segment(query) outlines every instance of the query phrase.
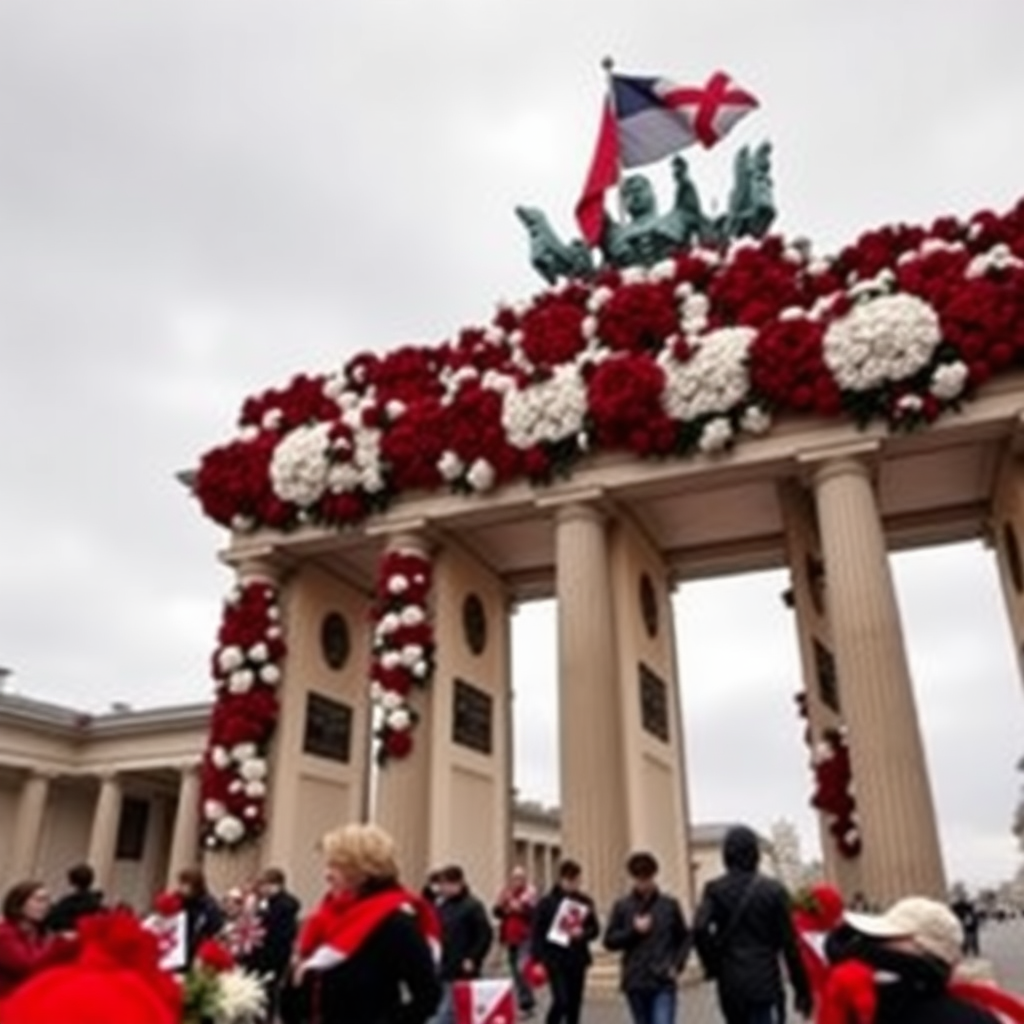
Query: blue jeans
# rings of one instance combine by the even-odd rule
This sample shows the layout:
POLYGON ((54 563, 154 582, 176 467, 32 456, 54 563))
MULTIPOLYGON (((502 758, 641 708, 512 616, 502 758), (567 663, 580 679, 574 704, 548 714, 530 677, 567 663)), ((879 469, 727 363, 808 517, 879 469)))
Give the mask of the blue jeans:
POLYGON ((524 977, 522 969, 527 953, 525 946, 511 945, 507 947, 508 964, 516 995, 517 1005, 521 1011, 530 1011, 534 1008, 536 1000, 533 990, 524 977))
POLYGON ((634 1024, 675 1024, 677 1004, 677 989, 673 987, 651 990, 630 990, 625 993, 627 1002, 634 1024))

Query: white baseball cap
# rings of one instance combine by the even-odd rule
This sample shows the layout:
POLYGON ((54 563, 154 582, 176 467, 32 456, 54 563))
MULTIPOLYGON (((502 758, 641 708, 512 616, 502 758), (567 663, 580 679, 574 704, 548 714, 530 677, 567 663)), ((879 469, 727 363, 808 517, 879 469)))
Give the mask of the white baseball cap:
POLYGON ((894 904, 883 914, 878 915, 852 912, 845 913, 844 920, 855 930, 869 937, 913 940, 921 949, 951 966, 955 965, 962 957, 963 930, 959 919, 945 904, 928 898, 915 896, 903 899, 894 904))

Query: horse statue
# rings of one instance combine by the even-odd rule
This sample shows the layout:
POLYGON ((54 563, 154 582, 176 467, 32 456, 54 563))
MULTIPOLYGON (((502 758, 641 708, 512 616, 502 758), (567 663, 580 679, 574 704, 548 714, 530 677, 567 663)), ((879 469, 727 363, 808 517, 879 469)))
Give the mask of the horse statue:
POLYGON ((562 241, 551 226, 546 214, 537 207, 517 206, 515 210, 516 215, 526 228, 529 240, 529 252, 531 264, 548 284, 555 284, 559 278, 586 278, 592 276, 595 270, 589 248, 580 238, 567 243, 562 241))

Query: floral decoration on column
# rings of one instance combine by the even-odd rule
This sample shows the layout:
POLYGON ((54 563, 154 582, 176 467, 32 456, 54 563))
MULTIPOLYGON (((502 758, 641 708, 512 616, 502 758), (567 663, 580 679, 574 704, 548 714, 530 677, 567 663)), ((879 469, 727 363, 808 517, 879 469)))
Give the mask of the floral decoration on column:
POLYGON ((258 835, 264 828, 268 747, 277 723, 279 707, 276 689, 282 677, 281 665, 286 651, 280 619, 277 588, 267 582, 251 581, 236 585, 226 600, 211 667, 216 693, 201 776, 201 811, 203 844, 209 849, 238 847, 258 835))
POLYGON ((432 577, 431 560, 420 554, 407 551, 393 551, 384 555, 380 566, 376 600, 373 611, 374 624, 370 690, 377 723, 375 731, 377 762, 382 765, 392 758, 404 758, 412 751, 412 735, 418 716, 409 699, 413 689, 426 687, 433 675, 435 642, 428 606, 432 577))
MULTIPOLYGON (((853 858, 861 854, 862 842, 857 813, 846 727, 841 724, 823 729, 821 742, 814 744, 809 723, 804 737, 811 749, 811 760, 814 777, 814 789, 810 801, 811 806, 823 813, 828 818, 828 831, 832 836, 838 851, 843 857, 853 858)), ((806 694, 800 693, 796 698, 801 716, 807 718, 806 694)))

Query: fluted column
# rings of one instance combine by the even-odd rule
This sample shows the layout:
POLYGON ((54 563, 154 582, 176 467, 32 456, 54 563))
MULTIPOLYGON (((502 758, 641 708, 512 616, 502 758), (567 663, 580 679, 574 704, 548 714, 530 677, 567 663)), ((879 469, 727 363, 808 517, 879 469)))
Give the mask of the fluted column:
POLYGON ((945 886, 935 813, 883 528, 867 463, 855 451, 817 460, 813 466, 813 482, 828 583, 827 598, 862 837, 861 879, 869 899, 885 903, 910 893, 944 898, 945 886))
POLYGON ((560 716, 560 752, 563 853, 581 862, 586 870, 584 884, 604 908, 619 890, 627 842, 626 814, 622 765, 615 629, 605 517, 599 508, 580 502, 558 507, 556 522, 556 574, 560 716))
MULTIPOLYGON (((412 751, 404 758, 391 760, 384 769, 378 772, 373 819, 392 835, 401 854, 402 873, 411 885, 420 884, 429 870, 438 866, 431 863, 430 835, 431 811, 431 783, 433 775, 431 768, 431 750, 433 726, 432 700, 422 700, 419 720, 412 751)), ((386 543, 386 553, 401 551, 429 557, 431 553, 429 543, 420 534, 403 532, 392 535, 386 543)))
POLYGON ((9 877, 15 881, 35 876, 38 868, 38 856, 43 823, 52 775, 45 772, 31 771, 24 780, 18 801, 10 860, 9 877))
POLYGON ((198 764, 188 764, 180 768, 180 779, 177 803, 173 826, 168 865, 168 883, 172 884, 181 870, 195 865, 198 859, 199 841, 199 815, 200 773, 198 764))
POLYGON ((92 821, 87 859, 95 872, 96 884, 100 889, 108 890, 111 884, 115 857, 117 833, 122 803, 122 783, 116 772, 108 772, 100 775, 100 785, 92 821))

